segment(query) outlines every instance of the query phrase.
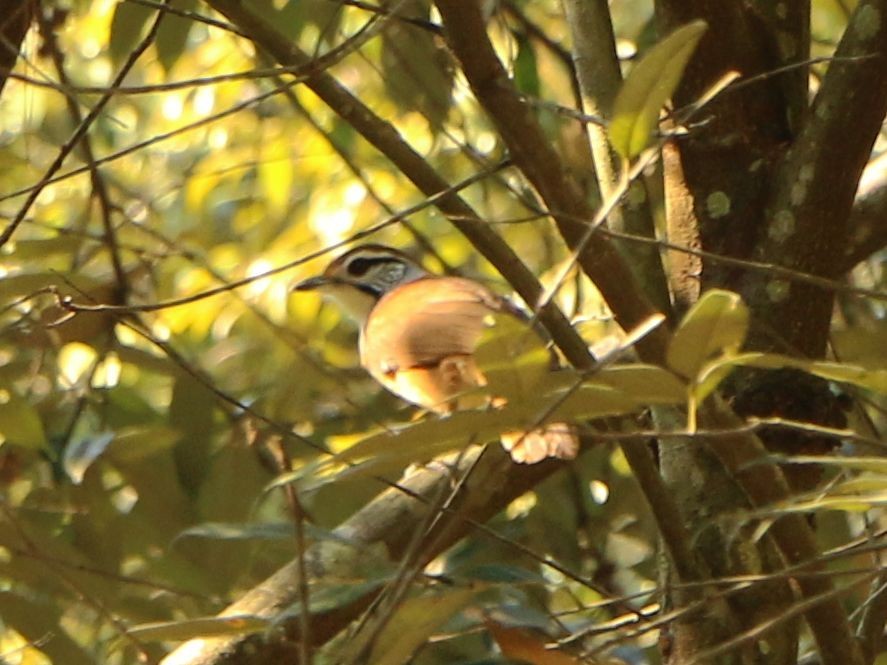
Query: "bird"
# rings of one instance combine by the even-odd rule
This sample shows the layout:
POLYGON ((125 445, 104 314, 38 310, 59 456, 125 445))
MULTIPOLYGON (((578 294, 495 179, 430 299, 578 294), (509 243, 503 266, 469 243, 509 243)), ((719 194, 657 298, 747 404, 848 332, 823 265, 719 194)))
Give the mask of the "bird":
MULTIPOLYGON (((469 407, 478 389, 488 383, 474 356, 484 332, 495 315, 507 315, 526 322, 526 317, 514 303, 480 283, 466 277, 433 275, 404 252, 381 244, 361 244, 333 259, 321 274, 298 282, 291 290, 301 292, 316 291, 336 302, 359 327, 359 353, 361 365, 385 388, 406 401, 442 415, 469 407)), ((531 464, 548 458, 573 459, 579 450, 575 429, 563 423, 552 423, 530 431, 504 432, 500 440, 515 462, 531 464)))

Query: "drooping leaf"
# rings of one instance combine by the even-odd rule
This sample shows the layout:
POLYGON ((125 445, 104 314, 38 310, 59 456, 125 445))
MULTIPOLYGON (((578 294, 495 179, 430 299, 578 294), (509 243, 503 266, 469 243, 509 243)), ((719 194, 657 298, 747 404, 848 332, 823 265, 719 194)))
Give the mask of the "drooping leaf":
MULTIPOLYGON (((319 577, 312 580, 309 606, 312 613, 326 612, 349 604, 396 578, 398 567, 389 557, 388 551, 383 543, 354 543, 346 541, 340 536, 331 533, 329 537, 318 541, 311 557, 323 572, 319 577)), ((296 601, 275 617, 275 623, 299 616, 302 610, 301 601, 296 601)))
POLYGON ((274 215, 283 215, 286 211, 289 204, 295 170, 290 149, 290 139, 285 133, 279 136, 270 138, 263 143, 260 163, 258 167, 258 181, 262 189, 269 212, 274 215))
POLYGON ((790 456, 783 461, 786 463, 805 464, 820 464, 855 470, 875 473, 887 476, 887 459, 880 457, 820 456, 790 456))
POLYGON ((307 477, 312 485, 317 483, 317 477, 326 475, 327 479, 376 475, 391 469, 404 467, 411 463, 428 460, 437 455, 471 445, 487 443, 498 439, 502 432, 535 428, 546 422, 579 422, 598 417, 628 413, 639 408, 639 402, 627 393, 602 385, 564 386, 564 379, 549 374, 544 377, 534 398, 524 401, 515 400, 500 408, 460 411, 443 418, 433 417, 396 430, 389 429, 369 436, 331 459, 323 461, 309 471, 289 473, 275 480, 271 487, 307 477), (356 465, 341 471, 339 476, 330 475, 331 469, 340 464, 356 465))
MULTIPOLYGON (((116 5, 110 28, 109 53, 113 62, 119 65, 137 45, 148 21, 155 13, 155 9, 136 3, 123 1, 116 5)), ((169 20, 169 15, 163 20, 169 20)))
POLYGON ((679 375, 689 379, 695 379, 702 368, 711 360, 724 354, 737 352, 744 340, 748 329, 749 317, 748 309, 737 294, 721 290, 710 290, 704 294, 688 312, 674 334, 668 349, 666 358, 668 366, 679 375))
POLYGON ((631 158, 639 154, 647 146, 658 123, 660 111, 665 103, 672 95, 679 84, 685 68, 707 26, 703 20, 696 20, 679 28, 651 48, 632 69, 616 97, 609 130, 611 143, 616 151, 625 158, 631 158))
POLYGON ((199 487, 209 468, 208 461, 210 452, 215 400, 208 388, 192 376, 182 373, 174 383, 172 401, 169 408, 169 425, 182 433, 180 444, 175 449, 176 461, 181 470, 180 474, 185 482, 189 484, 189 490, 194 491, 199 487))
MULTIPOLYGON (((382 34, 381 62, 384 84, 391 98, 406 111, 418 110, 427 118, 433 128, 438 129, 446 118, 451 104, 454 74, 447 51, 439 41, 430 37, 426 30, 403 21, 393 21, 382 34)), ((430 4, 419 0, 408 0, 399 4, 398 14, 419 19, 428 19, 430 4)))
MULTIPOLYGON (((164 69, 169 72, 184 52, 187 45, 188 37, 194 22, 192 19, 169 12, 163 19, 158 29, 155 41, 159 60, 164 69)), ((189 11, 195 9, 197 4, 195 0, 175 0, 171 3, 174 8, 189 11)))
POLYGON ((703 368, 700 373, 691 389, 691 393, 696 404, 700 403, 714 391, 721 383, 725 379, 732 373, 735 367, 729 363, 721 363, 714 361, 711 365, 703 368))
MULTIPOLYGON (((379 588, 386 582, 381 579, 371 579, 369 580, 343 581, 333 584, 325 584, 312 590, 310 597, 310 613, 323 613, 347 606, 379 588)), ((277 620, 298 617, 302 611, 299 603, 295 603, 277 620)))
POLYGON ((517 41, 518 52, 513 64, 515 84, 519 91, 529 96, 538 97, 540 93, 540 81, 538 69, 538 63, 532 43, 526 36, 519 35, 517 41))
POLYGON ((83 243, 83 239, 75 236, 61 235, 49 238, 16 240, 15 254, 17 259, 26 263, 32 260, 37 259, 44 261, 48 258, 55 255, 72 256, 83 243))

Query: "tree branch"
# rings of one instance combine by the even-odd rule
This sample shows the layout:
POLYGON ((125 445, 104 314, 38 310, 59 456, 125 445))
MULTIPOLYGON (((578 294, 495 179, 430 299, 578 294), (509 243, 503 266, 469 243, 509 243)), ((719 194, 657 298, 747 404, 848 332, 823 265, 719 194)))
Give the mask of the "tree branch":
MULTIPOLYGON (((786 267, 834 278, 838 264, 834 256, 843 254, 847 243, 850 214, 856 189, 887 111, 887 0, 863 0, 855 9, 816 97, 808 121, 792 146, 776 177, 776 182, 768 208, 766 227, 754 257, 763 260, 777 260, 786 267)), ((745 282, 743 291, 748 302, 769 325, 780 330, 788 343, 809 357, 821 357, 825 349, 831 317, 833 293, 805 285, 775 285, 770 281, 753 277, 745 282)))
MULTIPOLYGON (((777 77, 765 77, 750 85, 716 97, 706 105, 706 122, 669 144, 663 155, 669 238, 689 246, 736 258, 750 258, 758 229, 763 223, 765 202, 773 162, 782 152, 790 136, 782 89, 777 77)), ((710 86, 730 71, 737 71, 747 80, 779 67, 780 60, 768 45, 768 35, 746 3, 714 2, 707 0, 656 0, 656 11, 660 34, 666 34, 694 19, 706 20, 708 28, 686 68, 672 102, 678 109, 699 99, 710 86)), ((711 288, 736 288, 738 273, 729 267, 694 261, 684 261, 672 266, 672 288, 685 307, 693 303, 698 292, 711 288)))
MULTIPOLYGON (((579 254, 579 264, 601 293, 620 325, 627 330, 635 328, 655 312, 632 271, 610 241, 599 234, 593 234, 582 247, 588 226, 577 220, 592 220, 593 212, 573 180, 567 175, 560 158, 538 124, 532 108, 525 103, 515 89, 490 42, 479 5, 475 0, 438 0, 437 5, 442 17, 448 45, 458 59, 474 94, 491 118, 509 149, 511 157, 545 202, 567 244, 579 254)), ((668 334, 664 327, 653 332, 638 344, 638 349, 646 359, 654 362, 663 358, 668 334)))
MULTIPOLYGON (((563 463, 552 460, 532 465, 516 465, 499 445, 492 445, 483 450, 476 448, 466 452, 451 473, 442 471, 440 466, 415 472, 400 483, 400 487, 388 489, 333 531, 333 541, 317 542, 306 554, 312 584, 322 583, 324 571, 342 568, 341 560, 336 564, 335 557, 342 557, 342 548, 330 548, 328 543, 340 539, 350 544, 356 556, 383 546, 391 561, 397 561, 404 553, 419 526, 424 523, 431 503, 450 482, 453 476, 459 477, 476 464, 465 484, 423 546, 422 557, 428 561, 471 531, 477 523, 488 519, 506 507, 509 503, 555 471, 563 467, 563 463)), ((183 644, 162 661, 164 665, 265 665, 278 662, 281 645, 270 647, 265 641, 280 642, 280 636, 254 635, 192 640, 183 644)), ((276 620, 297 601, 297 563, 293 560, 223 611, 221 616, 251 615, 276 620)), ((342 630, 368 606, 379 590, 370 590, 342 606, 314 614, 311 621, 314 644, 322 644, 342 630)), ((294 619, 285 623, 292 639, 298 639, 298 622, 294 619)))
MULTIPOLYGON (((564 5, 568 23, 571 29, 575 67, 582 94, 583 111, 587 114, 609 119, 613 102, 622 83, 622 78, 609 7, 606 0, 565 0, 564 5)), ((671 312, 671 306, 662 261, 658 251, 654 246, 645 246, 635 243, 620 243, 620 249, 634 268, 655 306, 662 312, 671 312)), ((648 191, 643 178, 631 183, 631 192, 624 203, 616 206, 608 218, 609 227, 619 232, 654 238, 655 232, 648 191)), ((610 144, 605 127, 589 123, 585 125, 591 146, 598 185, 603 198, 611 197, 619 186, 620 162, 610 144)))
POLYGON ((13 0, 6 4, 3 16, 0 20, 0 90, 1 92, 8 78, 8 74, 14 66, 18 57, 21 45, 30 26, 37 6, 35 0, 13 0))
POLYGON ((853 268, 857 264, 887 246, 887 182, 883 182, 878 186, 874 187, 856 199, 849 221, 849 241, 836 274, 842 274, 853 268))
MULTIPOLYGON (((449 189, 449 183, 439 174, 406 142, 392 125, 377 115, 329 74, 321 71, 310 76, 305 84, 335 112, 347 122, 366 140, 389 159, 425 196, 433 196, 449 189)), ((437 207, 480 253, 491 263, 526 302, 535 303, 543 293, 538 281, 514 252, 477 214, 462 198, 454 193, 438 199, 437 207)), ((209 4, 244 31, 257 44, 281 64, 293 66, 305 65, 309 60, 308 56, 283 35, 237 0, 208 0, 209 4)), ((556 305, 548 304, 538 315, 554 341, 571 363, 589 362, 587 346, 572 328, 568 320, 556 305)))
MULTIPOLYGON (((711 447, 722 463, 739 482, 754 506, 761 507, 771 506, 790 498, 791 491, 783 474, 777 466, 767 461, 769 453, 757 437, 749 433, 724 436, 712 441, 711 447)), ((833 585, 828 576, 800 575, 794 578, 806 600, 818 597, 828 599, 811 606, 804 614, 818 647, 822 663, 826 665, 862 665, 863 659, 861 651, 850 630, 849 619, 841 602, 832 595, 833 585)), ((823 563, 818 563, 819 551, 813 532, 803 515, 793 513, 779 518, 771 526, 769 531, 788 565, 805 565, 804 571, 822 569, 823 563)), ((700 424, 705 427, 734 429, 743 422, 716 397, 706 403, 700 411, 700 424)))

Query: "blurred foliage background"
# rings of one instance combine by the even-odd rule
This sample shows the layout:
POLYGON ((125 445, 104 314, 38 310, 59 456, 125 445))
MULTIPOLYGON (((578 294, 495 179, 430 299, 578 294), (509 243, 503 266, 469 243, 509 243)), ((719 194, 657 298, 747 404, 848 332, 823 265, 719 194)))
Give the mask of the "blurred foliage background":
MULTIPOLYGON (((358 368, 354 329, 336 309, 311 296, 290 296, 289 285, 314 273, 358 235, 409 250, 436 271, 469 274, 505 293, 507 287, 433 205, 393 218, 425 200, 387 161, 305 88, 295 83, 207 6, 190 0, 175 0, 143 54, 127 63, 157 17, 157 6, 148 0, 44 1, 0 98, 0 217, 12 221, 37 182, 40 192, 0 259, 0 653, 5 662, 20 664, 154 662, 173 644, 173 632, 141 638, 128 630, 147 623, 211 616, 295 555, 285 496, 268 485, 289 466, 298 471, 324 457, 317 445, 338 451, 378 429, 409 421, 414 411, 381 390, 358 368), (42 180, 85 116, 99 103, 118 70, 131 66, 121 85, 48 183, 42 180), (65 299, 81 304, 164 305, 146 310, 72 313, 65 299), (284 436, 289 429, 316 446, 284 436)), ((464 583, 485 579, 485 590, 454 606, 412 662, 421 663, 491 662, 502 654, 483 622, 493 617, 499 626, 582 629, 622 615, 626 600, 594 609, 599 602, 625 597, 637 608, 655 602, 657 535, 625 462, 616 448, 602 443, 510 506, 489 525, 510 540, 594 582, 594 590, 504 544, 470 536, 434 565, 436 573, 464 583)), ((567 255, 548 220, 537 215, 521 177, 501 164, 507 153, 441 44, 436 16, 424 2, 407 1, 398 10, 415 21, 396 21, 331 67, 332 74, 396 128, 451 183, 487 172, 461 192, 544 282, 557 272, 567 255)), ((590 172, 582 127, 556 108, 577 106, 570 68, 569 31, 559 2, 507 0, 490 7, 490 34, 522 93, 536 102, 541 124, 580 180, 590 172)), ((369 12, 362 4, 324 0, 243 0, 311 54, 329 52, 361 30, 369 12)), ((376 479, 358 476, 307 483, 300 499, 315 522, 310 538, 321 538, 383 489, 376 479)), ((848 301, 834 336, 843 360, 884 365, 883 301, 848 301)), ((615 332, 607 311, 586 277, 573 277, 559 300, 590 344, 615 332)), ((649 1, 614 0, 612 14, 624 66, 656 40, 649 1)), ((656 632, 614 628, 591 641, 628 662, 656 662, 656 632)), ((843 1, 814 1, 814 49, 828 55, 847 20, 843 1)), ((865 533, 865 511, 830 515, 834 544, 865 533)), ((853 274, 859 286, 883 287, 882 264, 869 260, 853 274)))

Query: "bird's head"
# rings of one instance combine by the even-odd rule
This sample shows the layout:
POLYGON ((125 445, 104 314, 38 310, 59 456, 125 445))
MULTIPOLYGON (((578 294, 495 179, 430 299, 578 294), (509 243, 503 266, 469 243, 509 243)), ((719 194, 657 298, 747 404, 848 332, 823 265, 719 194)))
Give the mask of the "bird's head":
POLYGON ((304 280, 293 287, 294 292, 316 290, 338 302, 349 315, 362 324, 378 300, 385 294, 401 285, 426 276, 428 272, 407 255, 393 248, 376 244, 364 244, 356 247, 335 258, 320 275, 304 280))

